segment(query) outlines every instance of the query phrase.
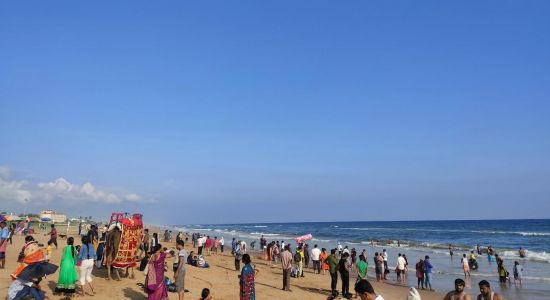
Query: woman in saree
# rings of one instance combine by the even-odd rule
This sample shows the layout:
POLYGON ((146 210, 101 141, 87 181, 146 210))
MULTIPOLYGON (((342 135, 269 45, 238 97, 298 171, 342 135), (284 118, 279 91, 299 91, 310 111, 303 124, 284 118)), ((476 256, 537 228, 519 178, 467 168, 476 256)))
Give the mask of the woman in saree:
POLYGON ((150 258, 148 264, 148 270, 147 275, 145 281, 145 288, 148 295, 148 300, 168 300, 168 296, 167 289, 164 272, 165 272, 165 259, 172 256, 170 254, 163 251, 161 251, 162 245, 157 243, 152 250, 150 258))
POLYGON ((324 261, 328 258, 328 254, 325 248, 322 248, 322 250, 319 256, 320 257, 320 261, 322 265, 323 274, 324 276, 329 269, 329 265, 324 261))
POLYGON ((77 274, 75 267, 75 259, 77 256, 77 251, 74 245, 74 238, 70 236, 67 240, 67 246, 63 250, 62 257, 60 265, 59 274, 57 285, 55 289, 55 293, 64 293, 66 297, 71 297, 75 292, 75 283, 78 279, 77 274))
POLYGON ((240 279, 240 300, 255 300, 255 277, 258 272, 251 264, 251 257, 247 254, 243 254, 242 261, 244 265, 241 272, 240 279))
POLYGON ((32 236, 28 235, 25 238, 25 243, 19 254, 18 258, 18 262, 20 263, 19 267, 10 275, 12 279, 16 279, 23 270, 26 267, 31 264, 41 262, 45 260, 45 256, 42 250, 32 236))

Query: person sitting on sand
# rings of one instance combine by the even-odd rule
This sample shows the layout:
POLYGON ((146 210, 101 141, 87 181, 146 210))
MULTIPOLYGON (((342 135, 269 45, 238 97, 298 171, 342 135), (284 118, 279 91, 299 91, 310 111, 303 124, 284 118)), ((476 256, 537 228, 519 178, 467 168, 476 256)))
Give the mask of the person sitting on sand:
POLYGON ((384 300, 384 299, 381 295, 377 295, 369 281, 365 280, 360 280, 355 286, 355 291, 361 300, 384 300))
POLYGON ((191 251, 188 257, 187 258, 187 264, 194 266, 197 266, 197 262, 198 258, 195 254, 194 256, 194 251, 191 251))
POLYGON ((207 263, 202 255, 199 255, 197 259, 197 267, 204 268, 209 268, 209 264, 207 263))
POLYGON ((447 294, 444 298, 443 300, 471 300, 471 297, 464 291, 465 287, 465 281, 459 278, 455 280, 455 289, 447 294))
POLYGON ((489 282, 485 280, 483 280, 479 282, 480 293, 477 298, 477 300, 504 300, 504 298, 499 294, 491 290, 489 282))

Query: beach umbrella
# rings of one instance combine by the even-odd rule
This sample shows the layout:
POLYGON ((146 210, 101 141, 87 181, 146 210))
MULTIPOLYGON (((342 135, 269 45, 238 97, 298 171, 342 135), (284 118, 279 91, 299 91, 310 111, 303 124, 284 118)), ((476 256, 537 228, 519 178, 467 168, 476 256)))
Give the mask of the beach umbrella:
POLYGON ((59 267, 55 265, 47 262, 41 262, 37 263, 31 264, 24 268, 19 275, 18 278, 24 281, 32 281, 33 278, 39 278, 55 273, 58 268, 59 267))
POLYGON ((7 220, 7 218, 3 215, 0 214, 0 222, 3 222, 7 220))

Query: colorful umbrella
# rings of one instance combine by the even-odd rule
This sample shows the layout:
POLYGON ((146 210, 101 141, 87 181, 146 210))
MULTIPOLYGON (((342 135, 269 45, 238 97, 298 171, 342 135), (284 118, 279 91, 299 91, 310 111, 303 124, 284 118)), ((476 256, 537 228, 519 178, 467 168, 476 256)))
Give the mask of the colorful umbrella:
POLYGON ((55 265, 47 262, 40 262, 38 263, 30 264, 19 274, 18 278, 24 281, 31 281, 35 278, 39 278, 55 273, 58 268, 59 267, 55 265))
POLYGON ((0 222, 3 222, 7 220, 5 216, 0 214, 0 222))

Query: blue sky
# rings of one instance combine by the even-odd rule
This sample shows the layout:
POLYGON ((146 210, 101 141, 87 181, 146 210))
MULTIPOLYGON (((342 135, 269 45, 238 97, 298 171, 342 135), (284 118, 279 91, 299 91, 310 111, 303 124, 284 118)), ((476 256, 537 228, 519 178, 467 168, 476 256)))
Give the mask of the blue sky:
POLYGON ((178 224, 224 222, 510 218, 549 218, 550 189, 550 4, 546 1, 272 1, 201 1, 196 3, 135 1, 54 2, 19 1, 0 3, 0 201, 4 210, 53 208, 73 214, 106 218, 112 210, 142 211, 150 222, 178 224))

